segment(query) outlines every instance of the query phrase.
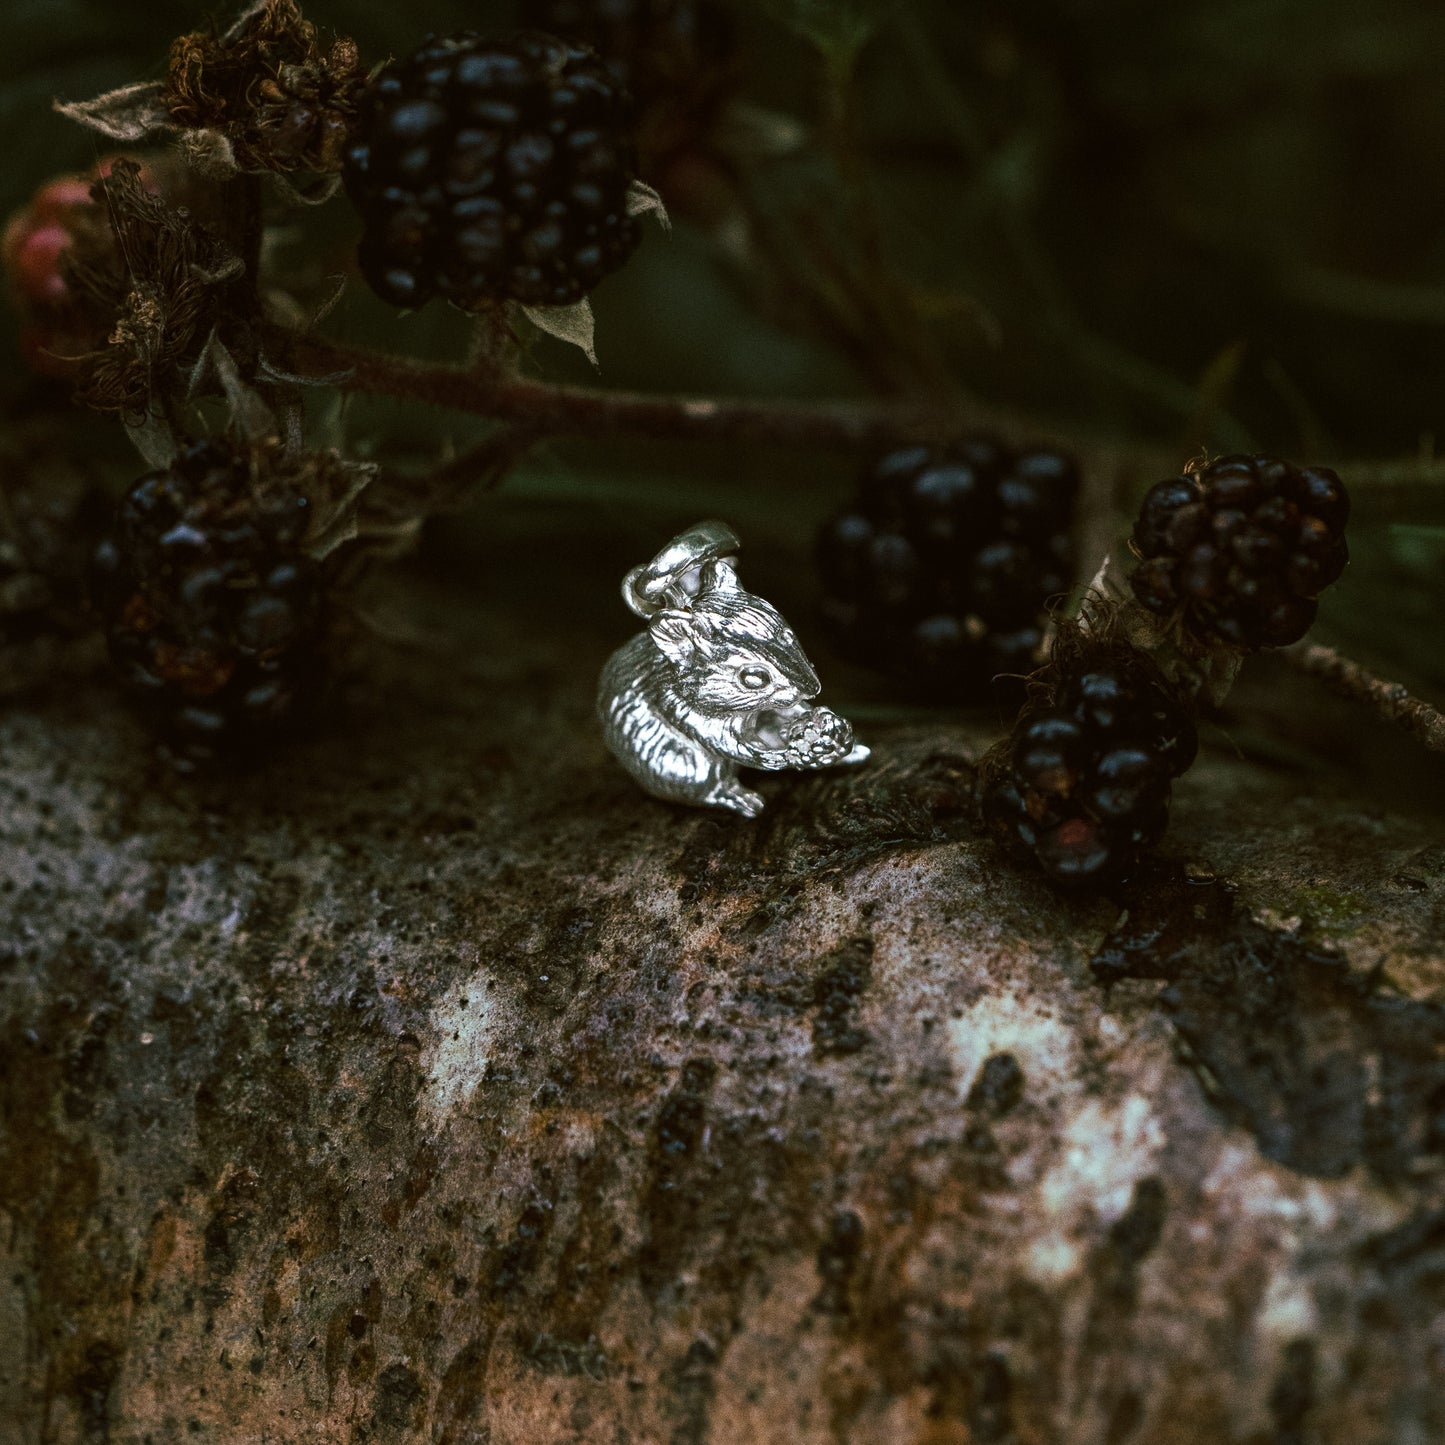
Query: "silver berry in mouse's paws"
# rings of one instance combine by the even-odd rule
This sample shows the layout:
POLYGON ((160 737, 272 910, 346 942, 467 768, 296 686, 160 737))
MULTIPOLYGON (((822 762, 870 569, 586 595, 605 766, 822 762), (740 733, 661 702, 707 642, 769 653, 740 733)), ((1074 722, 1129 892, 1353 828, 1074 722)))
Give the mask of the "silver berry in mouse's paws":
POLYGON ((611 656, 601 676, 597 707, 608 746, 632 777, 654 796, 676 802, 728 808, 753 818, 763 809, 763 798, 740 783, 737 769, 812 769, 863 762, 870 750, 854 741, 852 725, 831 710, 813 704, 821 685, 790 626, 768 602, 743 590, 736 577, 737 536, 721 522, 703 522, 676 537, 650 563, 632 570, 623 581, 623 600, 649 626, 611 656))
POLYGON ((852 725, 829 709, 818 707, 790 719, 781 730, 783 747, 793 767, 819 767, 865 761, 870 751, 865 745, 854 743, 852 725))

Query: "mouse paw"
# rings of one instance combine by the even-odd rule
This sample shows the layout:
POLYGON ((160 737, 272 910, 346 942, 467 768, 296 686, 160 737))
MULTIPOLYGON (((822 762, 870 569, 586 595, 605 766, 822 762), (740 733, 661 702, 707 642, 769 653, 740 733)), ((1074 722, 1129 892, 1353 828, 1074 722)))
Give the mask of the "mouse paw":
POLYGON ((710 804, 731 809, 748 818, 757 817, 763 810, 765 801, 762 795, 746 788, 736 781, 718 783, 707 800, 710 804))
POLYGON ((852 760, 850 749, 854 750, 853 729, 846 720, 824 707, 816 707, 790 721, 782 737, 789 766, 804 768, 820 768, 852 760))

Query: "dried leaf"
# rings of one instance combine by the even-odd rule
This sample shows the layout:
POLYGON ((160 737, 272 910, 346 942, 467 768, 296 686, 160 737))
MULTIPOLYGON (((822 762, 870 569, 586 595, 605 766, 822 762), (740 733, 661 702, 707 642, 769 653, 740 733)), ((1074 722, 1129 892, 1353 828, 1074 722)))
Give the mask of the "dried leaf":
POLYGON ((313 329, 321 324, 340 302, 347 288, 347 276, 339 273, 326 278, 331 290, 318 304, 310 319, 306 329, 313 329))
POLYGON ((289 203, 311 207, 323 205, 335 197, 341 189, 342 181, 339 174, 327 175, 305 185, 296 185, 285 172, 273 172, 275 188, 289 203))
POLYGON ((245 382, 230 351, 213 330, 191 375, 190 392, 194 396, 204 384, 209 374, 214 373, 226 398, 236 430, 244 440, 258 444, 273 433, 276 424, 274 414, 258 393, 245 382))
POLYGON ((653 216, 664 230, 671 230, 671 223, 661 196, 656 190, 639 180, 634 180, 629 187, 626 203, 627 214, 632 217, 653 216))
POLYGON ((258 359, 257 374, 265 379, 291 385, 315 387, 329 389, 341 386, 355 375, 353 368, 319 375, 303 375, 287 371, 274 365, 263 355, 258 359))
POLYGON ((165 418, 152 413, 138 419, 131 418, 125 421, 126 434, 148 467, 158 468, 170 467, 179 451, 176 439, 169 423, 165 418))
POLYGON ((275 6, 277 0, 253 0, 252 4, 245 8, 223 35, 224 41, 233 41, 244 35, 252 24, 275 6))
POLYGON ((179 143, 189 165, 200 175, 219 180, 227 179, 237 174, 240 170, 231 140, 217 129, 188 129, 183 132, 179 143))
POLYGON ((317 500, 317 514, 314 518, 306 546, 307 553, 316 560, 323 560, 339 548, 360 535, 357 504, 361 496, 376 476, 378 469, 375 463, 338 462, 327 481, 340 488, 334 496, 317 500))
POLYGON ((207 286, 219 286, 229 282, 242 279, 245 274, 245 264, 239 256, 232 254, 220 257, 218 264, 210 268, 196 263, 191 269, 192 275, 207 286))
POLYGON ((540 307, 522 306, 522 312, 532 324, 545 333, 582 350, 594 367, 599 365, 594 344, 595 322, 589 299, 585 298, 571 306, 555 307, 540 307))
POLYGON ((391 561, 398 560, 414 549, 421 535, 425 521, 423 517, 413 517, 388 524, 380 524, 370 521, 363 527, 358 526, 356 535, 360 540, 367 556, 378 561, 391 561))
POLYGON ((163 99, 164 88, 159 82, 142 82, 113 90, 87 101, 69 103, 58 101, 52 103, 57 112, 113 140, 131 143, 159 134, 171 134, 176 130, 163 99))

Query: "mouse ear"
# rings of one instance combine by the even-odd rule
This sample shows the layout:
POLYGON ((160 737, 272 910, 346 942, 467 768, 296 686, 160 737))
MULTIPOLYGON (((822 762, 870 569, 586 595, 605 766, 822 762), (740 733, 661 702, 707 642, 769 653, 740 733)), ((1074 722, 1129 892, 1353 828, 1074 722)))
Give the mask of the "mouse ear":
POLYGON ((700 619, 693 613, 667 608, 655 615, 649 623, 649 632, 654 642, 675 668, 684 669, 705 646, 705 640, 701 632, 700 619))
POLYGON ((703 564, 700 591, 705 592, 738 592, 742 590, 737 575, 737 559, 732 556, 714 558, 703 564))

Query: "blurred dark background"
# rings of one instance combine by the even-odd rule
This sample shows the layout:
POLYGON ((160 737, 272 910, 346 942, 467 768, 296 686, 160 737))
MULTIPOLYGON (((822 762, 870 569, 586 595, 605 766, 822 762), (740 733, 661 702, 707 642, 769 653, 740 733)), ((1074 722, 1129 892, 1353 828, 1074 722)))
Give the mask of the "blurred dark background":
MULTIPOLYGON (((930 358, 970 396, 1037 419, 1040 427, 1176 457, 1249 448, 1339 466, 1357 496, 1350 572, 1324 603, 1320 635, 1426 690, 1445 686, 1437 618, 1445 553, 1445 468, 1433 465, 1445 356, 1445 113, 1440 82, 1445 10, 1436 0, 1008 0, 734 0, 740 94, 755 138, 748 187, 758 214, 807 212, 825 230, 844 219, 861 184, 897 296, 930 358), (839 52, 857 45, 844 120, 839 119, 839 52), (853 170, 824 141, 846 123, 853 170)), ((420 561, 436 578, 477 572, 476 548, 510 526, 557 527, 559 550, 597 546, 601 528, 639 548, 708 512, 724 512, 750 539, 781 605, 807 608, 812 588, 799 558, 814 525, 852 489, 858 459, 742 448, 573 443, 552 445, 464 516, 433 527, 420 561)), ((684 204, 671 237, 653 229, 635 259, 595 295, 602 386, 786 397, 860 394, 876 383, 867 357, 830 344, 760 299, 725 217, 684 204)), ((8 8, 0 60, 0 121, 8 147, 0 203, 13 210, 49 175, 90 165, 103 150, 49 105, 162 74, 171 38, 230 12, 182 1, 22 0, 8 8)), ((356 38, 369 62, 409 48, 428 30, 507 28, 526 17, 527 0, 314 1, 306 14, 356 38)), ((470 441, 481 428, 454 416, 356 399, 317 415, 354 450, 403 464, 470 441)), ((338 334, 421 353, 455 354, 466 338, 461 319, 434 306, 402 323, 354 285, 331 322, 338 334)), ((298 216, 278 247, 345 267, 356 219, 342 201, 298 216)), ((39 405, 6 322, 4 399, 13 418, 39 405)), ((586 362, 554 341, 541 341, 531 364, 553 378, 591 381, 586 362)), ((76 445, 126 452, 112 425, 72 420, 76 445)), ((805 234, 791 223, 794 265, 814 265, 805 234)), ((608 577, 642 555, 604 558, 608 577)))
MULTIPOLYGON (((1228 397, 1226 438, 1289 451, 1414 454, 1435 427, 1445 343, 1445 112, 1438 79, 1445 50, 1445 9, 1429 0, 1180 0, 1171 4, 1071 0, 900 0, 859 7, 878 27, 859 62, 861 124, 898 268, 934 300, 942 340, 971 388, 1047 412, 1166 438, 1197 409, 1199 384, 1229 348, 1243 349, 1228 397)), ((94 157, 94 139, 49 110, 51 97, 80 99, 134 79, 159 77, 171 38, 229 10, 170 0, 127 6, 81 0, 23 0, 7 8, 0 113, 8 148, 0 201, 11 210, 46 176, 94 157)), ((651 246, 605 295, 608 379, 690 386, 809 389, 836 379, 828 360, 746 325, 685 235, 651 246)), ((745 96, 807 123, 817 115, 817 70, 807 42, 778 17, 810 0, 738 0, 745 96)), ((316 0, 305 11, 320 24, 353 34, 370 60, 410 47, 424 29, 505 27, 526 12, 526 0, 424 0, 420 5, 316 0)), ((787 188, 809 183, 807 158, 776 168, 769 184, 787 188)), ((810 7, 848 11, 847 0, 810 7)))

